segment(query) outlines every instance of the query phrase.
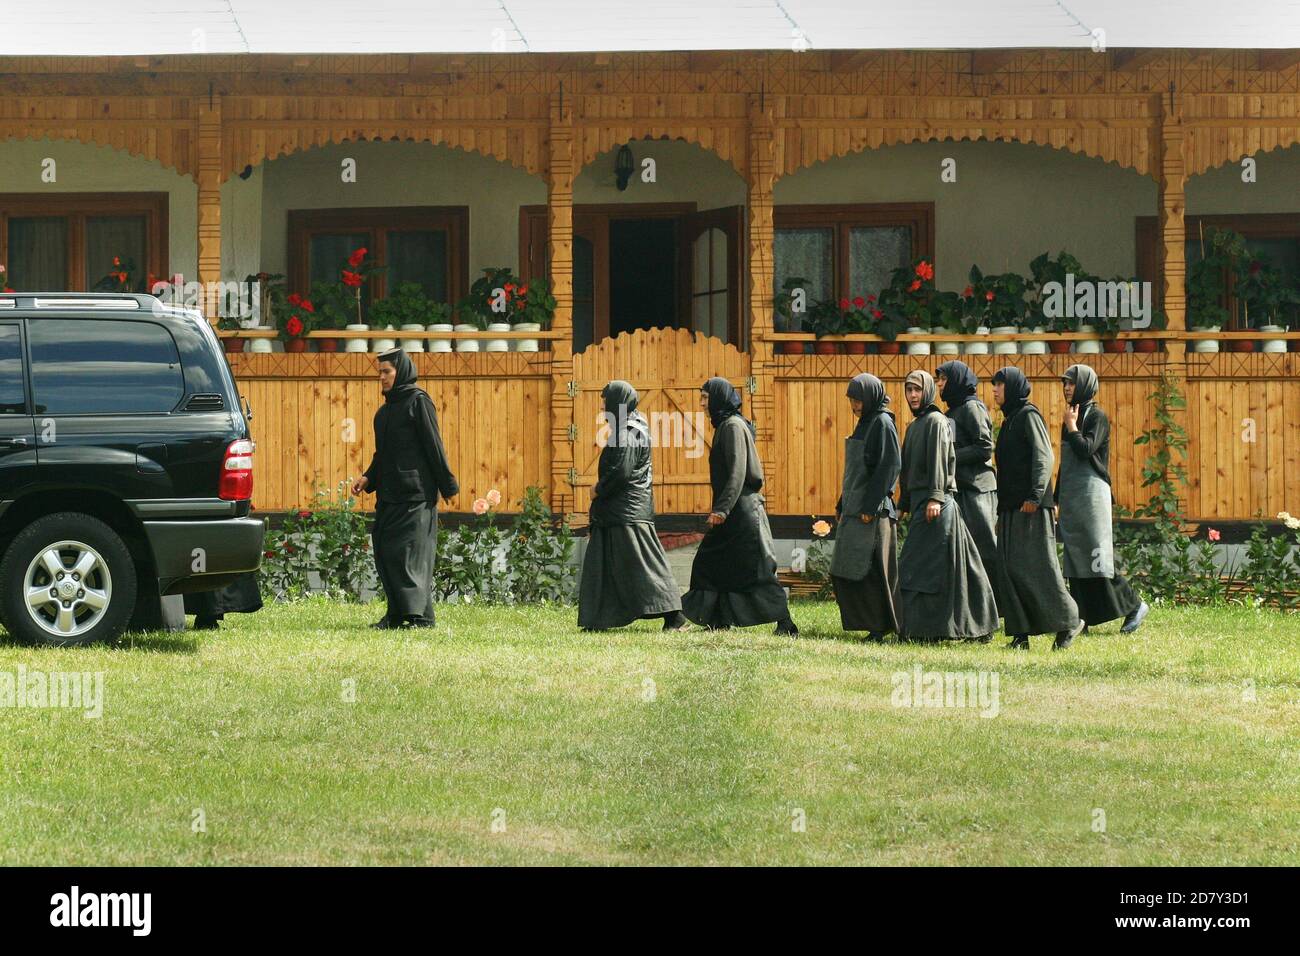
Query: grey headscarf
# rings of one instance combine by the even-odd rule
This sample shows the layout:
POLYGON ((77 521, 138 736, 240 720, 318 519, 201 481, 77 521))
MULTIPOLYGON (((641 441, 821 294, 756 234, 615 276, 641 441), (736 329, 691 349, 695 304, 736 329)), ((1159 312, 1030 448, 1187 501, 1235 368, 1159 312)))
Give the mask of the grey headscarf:
POLYGON ((918 418, 932 410, 939 411, 935 403, 937 390, 935 381, 928 371, 918 369, 908 374, 905 380, 905 389, 908 384, 919 386, 922 394, 920 406, 912 413, 918 418))
POLYGON ((1074 383, 1075 388, 1072 403, 1083 408, 1095 400, 1099 386, 1099 379, 1095 371, 1090 366, 1083 364, 1076 364, 1069 367, 1062 375, 1062 381, 1074 383))
POLYGON ((861 402, 863 406, 862 413, 851 437, 860 440, 864 438, 873 419, 880 414, 894 414, 888 408, 890 400, 880 379, 871 373, 860 373, 850 380, 847 390, 848 398, 861 402))

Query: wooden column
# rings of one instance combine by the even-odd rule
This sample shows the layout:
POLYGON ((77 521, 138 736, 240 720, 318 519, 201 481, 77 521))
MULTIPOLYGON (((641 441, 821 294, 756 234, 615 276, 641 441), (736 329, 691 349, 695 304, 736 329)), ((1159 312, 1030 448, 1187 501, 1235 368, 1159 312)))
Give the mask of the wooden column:
MULTIPOLYGON (((197 205, 198 279, 206 290, 214 290, 221 277, 221 173, 222 153, 221 96, 211 95, 196 98, 198 123, 197 140, 198 153, 195 164, 198 189, 197 205)), ((215 321, 217 298, 214 291, 203 296, 204 309, 210 321, 215 321)))
MULTIPOLYGON (((1158 193, 1160 239, 1159 250, 1163 305, 1171 332, 1187 330, 1185 221, 1186 153, 1181 113, 1173 90, 1162 96, 1158 193)), ((1187 343, 1183 341, 1166 340, 1167 375, 1184 399, 1184 407, 1171 409, 1172 418, 1189 436, 1186 404, 1189 399, 1186 360, 1187 343)), ((1188 484, 1180 510, 1185 514, 1200 494, 1192 485, 1194 469, 1188 469, 1188 484)), ((1184 464, 1175 456, 1173 464, 1184 464)))
POLYGON ((773 286, 774 260, 773 190, 776 172, 776 157, 771 99, 751 93, 748 104, 749 120, 746 177, 747 181, 749 300, 749 344, 751 371, 757 388, 751 399, 751 411, 756 431, 756 444, 766 479, 765 493, 770 502, 779 502, 785 479, 776 468, 775 439, 775 401, 773 341, 769 337, 774 330, 773 286))
POLYGON ((552 329, 565 334, 552 342, 551 432, 552 436, 551 480, 551 507, 557 514, 575 511, 575 498, 570 472, 574 465, 573 444, 568 426, 573 422, 574 397, 569 393, 569 384, 573 379, 572 335, 573 280, 573 183, 574 177, 572 103, 561 92, 551 96, 547 180, 549 274, 556 306, 552 329))

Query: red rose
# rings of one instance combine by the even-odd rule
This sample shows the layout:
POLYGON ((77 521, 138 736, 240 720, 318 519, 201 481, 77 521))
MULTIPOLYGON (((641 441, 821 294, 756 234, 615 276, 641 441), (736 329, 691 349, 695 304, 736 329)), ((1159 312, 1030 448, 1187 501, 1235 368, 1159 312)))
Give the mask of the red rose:
POLYGON ((847 310, 850 304, 848 298, 844 298, 839 301, 839 306, 841 310, 847 310))
POLYGON ((353 252, 348 258, 348 262, 354 269, 360 266, 366 255, 368 250, 364 247, 362 247, 353 252))
POLYGON ((294 292, 288 295, 287 298, 288 303, 297 306, 301 304, 302 298, 299 293, 294 292))
POLYGON ((995 296, 994 292, 990 290, 985 294, 986 301, 992 302, 994 300, 995 296))
POLYGON ((300 335, 303 329, 303 324, 297 315, 292 315, 286 323, 286 330, 290 336, 296 336, 300 335))
POLYGON ((343 269, 342 276, 342 280, 344 284, 354 288, 360 286, 363 280, 360 274, 343 269))
POLYGON ((865 305, 865 301, 863 297, 858 296, 853 299, 853 305, 857 308, 861 309, 865 305))

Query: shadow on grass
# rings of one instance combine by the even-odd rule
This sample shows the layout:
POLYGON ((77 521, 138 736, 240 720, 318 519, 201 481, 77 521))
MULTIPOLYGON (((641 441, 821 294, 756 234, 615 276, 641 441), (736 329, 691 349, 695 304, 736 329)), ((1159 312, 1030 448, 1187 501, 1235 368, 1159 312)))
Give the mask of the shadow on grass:
POLYGON ((59 646, 47 644, 31 644, 20 641, 0 627, 0 647, 56 651, 86 649, 189 654, 198 653, 200 638, 191 632, 167 632, 163 631, 141 632, 126 632, 114 643, 97 642, 86 644, 59 646))

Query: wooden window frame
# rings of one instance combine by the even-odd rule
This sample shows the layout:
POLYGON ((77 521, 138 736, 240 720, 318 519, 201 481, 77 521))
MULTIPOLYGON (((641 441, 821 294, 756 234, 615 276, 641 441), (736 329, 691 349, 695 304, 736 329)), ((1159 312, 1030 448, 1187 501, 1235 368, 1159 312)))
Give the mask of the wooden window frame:
MULTIPOLYGON (((68 252, 66 288, 58 291, 87 292, 86 283, 86 219, 101 216, 145 215, 146 219, 146 262, 137 264, 146 277, 151 273, 162 280, 169 277, 169 233, 168 216, 169 194, 165 192, 124 192, 26 193, 0 193, 0 262, 10 263, 8 240, 10 218, 55 217, 68 219, 68 252)), ((103 272, 109 272, 107 262, 103 272)))
MULTIPOLYGON (((322 233, 363 232, 368 234, 367 248, 371 257, 384 266, 387 257, 386 234, 388 230, 411 231, 445 229, 449 232, 447 286, 450 304, 454 304, 468 293, 469 208, 465 206, 398 206, 394 207, 360 207, 289 210, 287 218, 288 281, 290 291, 309 292, 310 241, 313 236, 322 233)), ((385 272, 371 278, 371 300, 384 298, 388 292, 388 278, 385 272)))
MULTIPOLYGON (((1196 241, 1203 229, 1207 235, 1216 228, 1232 230, 1249 239, 1293 238, 1300 242, 1300 212, 1290 213, 1251 213, 1184 216, 1184 242, 1196 241)), ((1135 218, 1136 270, 1138 280, 1152 282, 1154 305, 1163 307, 1163 278, 1160 259, 1160 244, 1161 240, 1158 216, 1140 216, 1135 218)), ((1243 325, 1237 314, 1233 278, 1229 275, 1223 305, 1229 309, 1231 316, 1225 330, 1241 329, 1243 325)))
POLYGON ((784 204, 774 206, 774 229, 832 229, 832 294, 835 301, 849 298, 852 294, 849 288, 850 258, 850 230, 856 227, 877 227, 906 226, 911 228, 912 241, 911 260, 923 258, 933 263, 935 254, 935 205, 932 201, 911 203, 812 204, 784 204))

